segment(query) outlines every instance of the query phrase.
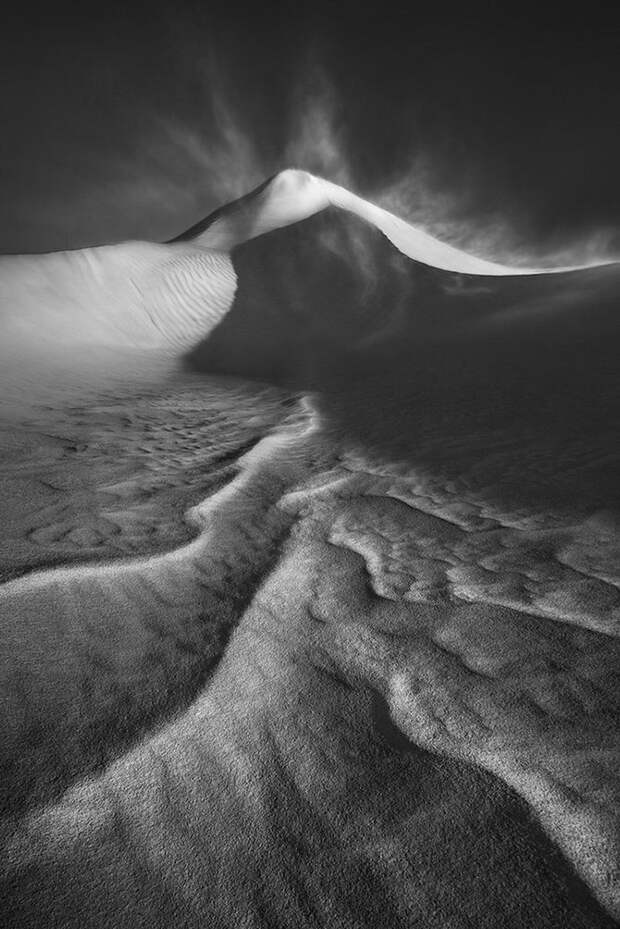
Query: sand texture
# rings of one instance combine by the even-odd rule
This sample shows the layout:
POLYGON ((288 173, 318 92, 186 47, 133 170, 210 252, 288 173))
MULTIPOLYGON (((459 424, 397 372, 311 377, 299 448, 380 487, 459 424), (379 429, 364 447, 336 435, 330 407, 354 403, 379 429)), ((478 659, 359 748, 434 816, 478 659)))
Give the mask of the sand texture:
POLYGON ((1 907, 7 926, 398 927, 433 929, 615 926, 618 918, 620 649, 619 323, 620 272, 616 266, 537 275, 492 272, 482 276, 425 266, 398 248, 369 212, 330 199, 318 213, 286 176, 283 185, 244 202, 191 232, 189 244, 211 234, 204 248, 230 249, 236 282, 230 311, 185 354, 91 345, 90 362, 48 351, 44 361, 6 365, 0 465, 0 623, 1 907), (282 195, 298 205, 288 224, 282 221, 282 195))

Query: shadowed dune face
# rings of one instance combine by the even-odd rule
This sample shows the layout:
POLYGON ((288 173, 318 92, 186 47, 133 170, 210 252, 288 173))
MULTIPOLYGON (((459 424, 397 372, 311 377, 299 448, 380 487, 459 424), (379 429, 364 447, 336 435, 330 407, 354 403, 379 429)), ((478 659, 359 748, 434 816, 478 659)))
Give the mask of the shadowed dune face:
MULTIPOLYGON (((456 274, 420 265, 398 252, 379 231, 356 216, 330 208, 297 225, 274 231, 234 248, 232 256, 239 286, 231 311, 187 358, 193 369, 268 379, 294 388, 319 391, 321 409, 337 429, 391 457, 423 462, 429 441, 434 442, 433 464, 451 469, 450 442, 460 436, 475 455, 508 427, 520 430, 525 445, 548 441, 552 432, 557 449, 591 435, 603 484, 584 488, 603 502, 617 499, 611 459, 604 467, 599 445, 615 441, 609 425, 620 412, 620 378, 616 361, 620 348, 620 269, 617 265, 546 275, 488 277, 456 274), (444 457, 441 442, 449 439, 444 457)), ((569 482, 564 492, 558 483, 557 494, 576 492, 569 482)), ((518 458, 522 446, 515 440, 513 452, 518 458)))
POLYGON ((378 230, 357 218, 331 207, 301 223, 269 233, 234 249, 232 258, 240 287, 230 311, 209 337, 192 351, 189 362, 196 368, 286 381, 305 388, 319 384, 323 368, 333 353, 341 362, 359 341, 395 330, 412 289, 423 289, 423 280, 415 281, 409 273, 412 261, 396 251, 378 230))

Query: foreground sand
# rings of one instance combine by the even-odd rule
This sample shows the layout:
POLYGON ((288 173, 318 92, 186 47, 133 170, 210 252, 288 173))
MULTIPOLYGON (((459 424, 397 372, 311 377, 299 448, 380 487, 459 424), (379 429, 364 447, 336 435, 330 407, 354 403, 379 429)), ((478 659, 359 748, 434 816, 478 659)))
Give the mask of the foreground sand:
POLYGON ((614 819, 614 648, 605 626, 618 600, 606 515, 587 520, 524 509, 503 512, 463 485, 444 486, 401 462, 375 458, 334 434, 329 418, 271 388, 196 377, 165 381, 158 392, 61 405, 5 431, 16 454, 3 459, 4 507, 12 509, 2 567, 9 575, 43 564, 176 549, 137 562, 28 576, 2 587, 3 640, 10 671, 3 676, 4 903, 9 925, 243 925, 612 926, 595 899, 610 907, 616 851, 614 819), (277 436, 247 450, 275 426, 277 436), (15 507, 18 491, 31 507, 15 507))

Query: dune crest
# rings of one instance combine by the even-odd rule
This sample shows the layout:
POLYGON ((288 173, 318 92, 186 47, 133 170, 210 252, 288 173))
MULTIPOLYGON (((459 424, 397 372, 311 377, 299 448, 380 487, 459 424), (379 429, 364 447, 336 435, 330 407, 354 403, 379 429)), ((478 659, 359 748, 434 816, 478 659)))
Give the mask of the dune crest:
POLYGON ((578 270, 592 265, 582 265, 547 268, 513 267, 477 257, 440 240, 384 209, 362 198, 345 188, 302 170, 286 169, 248 195, 214 214, 211 223, 209 218, 195 228, 197 235, 195 242, 207 247, 229 251, 248 240, 272 231, 301 221, 332 206, 353 214, 379 229, 400 252, 413 260, 441 270, 465 274, 499 276, 555 273, 570 270, 578 270))

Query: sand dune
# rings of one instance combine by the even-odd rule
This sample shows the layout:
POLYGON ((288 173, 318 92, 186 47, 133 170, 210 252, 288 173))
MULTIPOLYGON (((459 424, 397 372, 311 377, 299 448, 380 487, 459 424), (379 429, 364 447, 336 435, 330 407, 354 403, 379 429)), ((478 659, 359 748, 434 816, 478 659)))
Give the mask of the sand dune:
POLYGON ((283 171, 246 196, 218 211, 180 236, 176 241, 191 241, 202 246, 229 252, 242 243, 270 232, 307 219, 331 207, 337 208, 358 217, 379 230, 403 254, 409 258, 442 270, 458 273, 500 276, 520 274, 555 273, 575 268, 529 268, 511 267, 479 258, 441 241, 384 209, 356 195, 347 189, 301 170, 289 169, 283 171))
POLYGON ((228 254, 241 244, 330 210, 343 211, 384 235, 406 258, 452 273, 494 276, 544 274, 566 269, 534 269, 512 268, 472 256, 429 235, 345 189, 302 171, 286 170, 237 202, 226 206, 168 244, 131 242, 39 255, 5 256, 0 259, 0 304, 2 311, 3 355, 38 351, 44 354, 74 345, 84 350, 94 346, 182 353, 208 334, 230 309, 236 291, 235 277, 228 254))
MULTIPOLYGON (((9 925, 279 926, 610 927, 618 916, 618 747, 620 451, 614 425, 620 406, 619 266, 533 274, 490 264, 446 246, 340 188, 300 172, 285 172, 165 246, 127 245, 93 258, 77 252, 91 284, 125 255, 145 254, 144 289, 158 279, 162 303, 136 302, 128 314, 117 289, 56 291, 37 318, 50 278, 28 298, 33 320, 56 319, 56 334, 69 331, 82 299, 93 311, 75 337, 93 350, 86 366, 74 352, 38 382, 23 396, 17 363, 2 376, 15 393, 3 427, 3 526, 1 613, 2 898, 9 925), (195 313, 185 316, 178 302, 189 267, 198 270, 195 313), (157 268, 168 249, 184 258, 163 289, 157 268), (214 377, 213 373, 261 378, 271 384, 214 377), (194 373, 174 371, 184 356, 194 373)), ((9 324, 14 346, 31 343, 14 310, 9 324)), ((49 269, 73 264, 64 256, 51 256, 49 269)), ((12 259, 9 294, 21 280, 12 259)))

